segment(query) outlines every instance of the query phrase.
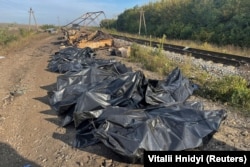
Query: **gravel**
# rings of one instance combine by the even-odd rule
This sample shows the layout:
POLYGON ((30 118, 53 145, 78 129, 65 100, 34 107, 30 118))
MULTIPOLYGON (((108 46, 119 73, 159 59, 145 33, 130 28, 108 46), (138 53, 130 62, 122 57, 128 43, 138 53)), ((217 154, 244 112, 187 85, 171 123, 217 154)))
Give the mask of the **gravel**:
MULTIPOLYGON (((211 61, 206 61, 202 59, 198 59, 190 56, 167 51, 163 51, 163 52, 166 56, 166 57, 175 62, 181 64, 185 64, 186 62, 187 61, 192 63, 192 66, 196 66, 198 69, 203 70, 207 72, 211 75, 215 77, 221 77, 229 75, 239 75, 245 78, 250 81, 250 68, 244 67, 237 67, 226 65, 224 65, 220 63, 215 63, 211 61)), ((132 44, 132 42, 125 41, 120 39, 115 39, 115 43, 116 43, 118 47, 124 46, 128 46, 132 44)))
POLYGON ((224 65, 220 63, 215 63, 211 61, 206 61, 202 59, 197 59, 193 57, 187 55, 183 55, 167 51, 164 51, 164 53, 167 57, 168 58, 173 61, 181 64, 185 64, 187 62, 185 61, 191 62, 192 66, 194 66, 201 70, 203 70, 207 72, 211 75, 215 77, 222 77, 228 75, 241 75, 242 71, 237 68, 233 66, 224 65))

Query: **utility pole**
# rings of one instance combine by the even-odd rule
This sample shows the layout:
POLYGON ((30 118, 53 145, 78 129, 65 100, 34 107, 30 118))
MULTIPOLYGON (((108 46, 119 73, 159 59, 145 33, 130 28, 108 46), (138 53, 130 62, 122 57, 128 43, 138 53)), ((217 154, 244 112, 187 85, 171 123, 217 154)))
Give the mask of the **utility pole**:
POLYGON ((141 28, 142 22, 143 21, 144 26, 145 30, 145 34, 147 34, 146 24, 145 17, 144 13, 143 8, 141 8, 140 15, 139 29, 139 36, 141 32, 141 28))
POLYGON ((31 20, 31 15, 33 17, 36 27, 37 30, 38 28, 36 20, 34 13, 35 12, 31 9, 33 8, 30 8, 29 13, 29 30, 30 32, 31 20))
POLYGON ((58 27, 60 27, 60 20, 59 16, 57 17, 58 23, 58 27))

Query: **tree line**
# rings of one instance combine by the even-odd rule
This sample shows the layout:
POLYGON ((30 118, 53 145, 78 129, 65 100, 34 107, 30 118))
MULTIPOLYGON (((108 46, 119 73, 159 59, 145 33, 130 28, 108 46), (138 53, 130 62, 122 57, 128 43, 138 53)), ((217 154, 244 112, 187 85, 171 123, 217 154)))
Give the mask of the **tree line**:
POLYGON ((250 0, 158 0, 139 7, 140 6, 135 6, 134 8, 128 9, 119 15, 117 19, 106 19, 101 21, 101 25, 102 27, 115 29, 119 31, 131 33, 138 33, 139 29, 140 15, 140 11, 144 12, 146 24, 146 32, 142 22, 141 34, 150 35, 157 37, 161 37, 164 35, 169 39, 192 40, 213 43, 219 45, 225 45, 230 44, 243 47, 250 47, 250 0))

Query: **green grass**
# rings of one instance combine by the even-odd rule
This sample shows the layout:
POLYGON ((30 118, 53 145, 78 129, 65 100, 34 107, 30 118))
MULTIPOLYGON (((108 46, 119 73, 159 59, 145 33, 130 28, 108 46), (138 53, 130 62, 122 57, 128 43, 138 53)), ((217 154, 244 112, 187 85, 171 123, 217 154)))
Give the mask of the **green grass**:
POLYGON ((159 73, 161 75, 165 76, 169 74, 172 70, 178 66, 182 71, 184 75, 189 76, 187 77, 191 78, 200 84, 204 84, 205 81, 206 83, 206 78, 208 78, 208 73, 197 70, 197 68, 191 65, 191 59, 187 58, 184 60, 185 64, 181 64, 173 61, 169 59, 162 53, 162 49, 158 49, 158 48, 154 49, 150 48, 142 47, 134 43, 131 47, 131 51, 129 59, 129 61, 141 63, 144 69, 150 70, 150 71, 159 73))
POLYGON ((164 56, 161 49, 155 49, 143 47, 136 44, 131 45, 131 54, 129 58, 129 61, 142 63, 143 68, 151 71, 156 72, 164 76, 168 75, 174 68, 179 67, 184 75, 188 78, 192 78, 192 81, 199 85, 200 88, 195 94, 204 98, 210 99, 214 101, 219 101, 223 103, 237 108, 237 110, 244 111, 244 113, 250 114, 250 90, 248 87, 248 82, 243 78, 239 76, 225 76, 221 78, 216 78, 210 75, 206 72, 200 70, 193 66, 190 59, 188 58, 181 64, 168 59, 166 56, 164 56))
POLYGON ((33 34, 35 33, 32 31, 30 31, 24 28, 19 28, 16 30, 10 30, 7 28, 0 28, 0 46, 5 46, 14 41, 16 41, 22 38, 28 37, 29 36, 33 34))
POLYGON ((226 103, 232 106, 241 108, 246 110, 250 110, 250 90, 248 87, 248 82, 243 78, 239 76, 224 76, 226 77, 216 79, 208 82, 204 84, 200 92, 200 95, 207 98, 211 99, 215 101, 220 101, 224 103, 226 103))
POLYGON ((15 34, 11 33, 5 28, 0 28, 0 45, 6 45, 11 42, 15 40, 17 40, 18 36, 15 34))
MULTIPOLYGON (((248 48, 244 48, 232 45, 220 46, 220 47, 216 45, 210 43, 204 42, 197 42, 190 40, 171 40, 166 37, 164 43, 169 44, 177 45, 185 47, 187 46, 193 48, 194 48, 211 51, 219 52, 228 54, 232 54, 249 57, 250 49, 248 48)), ((103 31, 105 31, 109 33, 118 35, 122 35, 126 37, 138 38, 139 39, 150 40, 154 41, 159 42, 163 39, 150 36, 140 36, 137 34, 132 34, 119 32, 113 29, 103 29, 103 31)))
POLYGON ((39 33, 33 30, 29 31, 27 27, 23 28, 24 27, 11 27, 3 26, 1 27, 0 28, 0 54, 3 55, 4 55, 11 51, 18 49, 20 49, 29 43, 30 43, 36 40, 40 40, 40 39, 45 37, 48 36, 48 33, 39 33))

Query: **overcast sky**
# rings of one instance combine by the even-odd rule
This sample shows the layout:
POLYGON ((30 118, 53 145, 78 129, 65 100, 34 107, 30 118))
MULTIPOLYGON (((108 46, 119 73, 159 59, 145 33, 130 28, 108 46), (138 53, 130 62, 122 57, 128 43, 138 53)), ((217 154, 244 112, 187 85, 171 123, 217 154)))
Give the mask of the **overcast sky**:
MULTIPOLYGON (((150 0, 0 0, 0 23, 13 23, 28 24, 29 20, 29 11, 31 7, 34 12, 35 17, 39 25, 44 24, 64 25, 75 19, 88 12, 92 12, 103 11, 107 18, 115 18, 126 9, 132 8, 137 5, 142 6, 140 5, 147 4, 150 0)), ((104 19, 104 16, 100 16, 98 20, 104 19)), ((31 21, 33 22, 33 18, 31 21)))

